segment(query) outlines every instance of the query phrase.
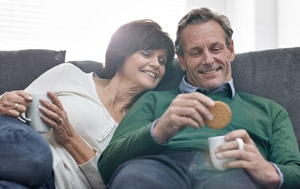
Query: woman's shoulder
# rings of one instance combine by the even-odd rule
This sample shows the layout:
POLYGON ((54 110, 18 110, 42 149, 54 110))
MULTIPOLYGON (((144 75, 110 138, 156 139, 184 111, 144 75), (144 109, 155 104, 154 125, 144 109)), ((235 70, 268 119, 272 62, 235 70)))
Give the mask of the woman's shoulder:
POLYGON ((45 76, 54 76, 58 78, 61 77, 66 78, 70 77, 71 78, 81 77, 85 77, 89 74, 86 73, 76 66, 70 63, 62 63, 50 69, 43 74, 45 76))
POLYGON ((70 71, 79 72, 83 73, 83 71, 79 68, 73 64, 69 63, 64 63, 60 64, 56 66, 49 70, 49 71, 53 70, 58 71, 70 71))

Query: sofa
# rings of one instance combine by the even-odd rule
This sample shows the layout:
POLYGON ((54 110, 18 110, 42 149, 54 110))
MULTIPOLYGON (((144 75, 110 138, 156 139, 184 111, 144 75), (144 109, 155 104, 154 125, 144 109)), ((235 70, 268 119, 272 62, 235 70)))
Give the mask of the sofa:
MULTIPOLYGON (((271 99, 285 107, 289 113, 299 145, 300 147, 300 47, 295 47, 291 48, 286 48, 257 51, 236 54, 235 60, 232 64, 233 79, 235 84, 236 90, 254 94, 271 99)), ((23 89, 41 74, 54 66, 65 62, 66 51, 61 51, 42 49, 26 49, 28 50, 10 51, 0 51, 0 95, 6 91, 17 90, 23 89)), ((174 62, 166 67, 166 74, 162 81, 155 90, 166 90, 175 87, 177 87, 184 73, 181 70, 178 64, 178 60, 175 58, 174 62)), ((103 67, 102 63, 90 60, 68 61, 77 66, 85 72, 94 72, 101 78, 101 71, 103 67)))

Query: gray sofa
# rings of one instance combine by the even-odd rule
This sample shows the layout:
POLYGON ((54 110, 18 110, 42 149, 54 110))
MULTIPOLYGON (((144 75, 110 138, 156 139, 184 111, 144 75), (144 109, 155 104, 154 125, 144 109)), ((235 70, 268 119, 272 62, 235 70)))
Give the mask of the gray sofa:
MULTIPOLYGON (((249 52, 237 54, 235 60, 232 64, 233 70, 233 77, 237 92, 238 91, 246 92, 269 98, 280 104, 287 109, 291 118, 298 141, 300 145, 300 46, 293 48, 288 48, 249 52)), ((65 62, 65 57, 66 51, 58 51, 39 49, 28 49, 30 50, 12 51, 0 51, 0 94, 6 91, 21 89, 25 88, 26 86, 42 73, 54 66, 65 62)), ((166 74, 163 80, 155 90, 164 90, 176 87, 184 74, 179 67, 176 58, 172 65, 168 65, 166 74)), ((95 71, 100 77, 103 66, 99 62, 91 61, 69 61, 86 72, 95 71)))

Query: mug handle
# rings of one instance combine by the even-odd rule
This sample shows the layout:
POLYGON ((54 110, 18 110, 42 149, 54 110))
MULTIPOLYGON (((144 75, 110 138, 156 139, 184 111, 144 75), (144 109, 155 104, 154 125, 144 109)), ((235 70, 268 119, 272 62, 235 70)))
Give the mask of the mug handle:
POLYGON ((31 119, 26 117, 25 112, 24 112, 20 114, 20 119, 21 119, 27 123, 27 122, 31 122, 31 119))

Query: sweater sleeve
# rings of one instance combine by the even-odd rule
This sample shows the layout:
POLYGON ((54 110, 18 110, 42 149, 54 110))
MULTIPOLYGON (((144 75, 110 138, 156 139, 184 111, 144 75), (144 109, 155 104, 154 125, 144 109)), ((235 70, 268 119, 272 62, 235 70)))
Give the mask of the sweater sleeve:
POLYGON ((103 179, 104 183, 107 184, 115 170, 119 165, 125 162, 136 157, 145 155, 150 154, 156 154, 160 152, 164 149, 164 145, 157 144, 153 139, 150 133, 150 130, 152 123, 157 118, 153 115, 155 104, 155 99, 153 95, 147 93, 142 97, 140 98, 128 112, 119 125, 108 147, 104 151, 101 156, 98 162, 98 167, 103 179))
POLYGON ((83 164, 79 165, 80 170, 82 171, 86 178, 89 182, 92 187, 93 188, 97 189, 98 188, 105 188, 105 186, 103 182, 102 178, 98 170, 97 165, 97 161, 100 155, 100 154, 98 151, 95 156, 87 162, 86 162, 83 164))
POLYGON ((271 141, 270 153, 270 157, 268 158, 271 162, 275 163, 282 173, 283 175, 283 181, 282 188, 298 188, 300 185, 300 156, 298 144, 295 135, 291 122, 288 115, 288 112, 279 106, 271 108, 277 112, 274 112, 273 133, 271 141))

